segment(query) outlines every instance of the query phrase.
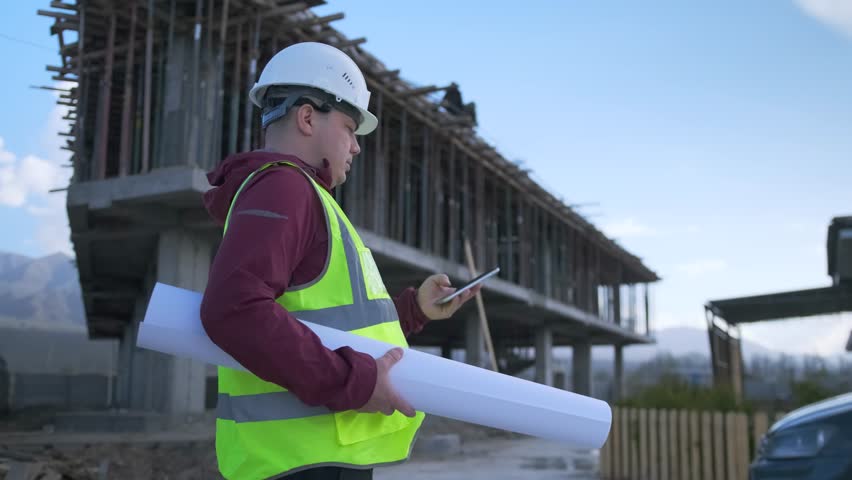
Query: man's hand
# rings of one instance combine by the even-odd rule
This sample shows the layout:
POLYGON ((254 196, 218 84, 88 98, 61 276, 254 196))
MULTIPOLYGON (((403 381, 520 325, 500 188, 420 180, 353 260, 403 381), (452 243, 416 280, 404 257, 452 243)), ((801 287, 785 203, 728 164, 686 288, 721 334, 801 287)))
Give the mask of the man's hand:
POLYGON ((391 383, 389 377, 389 372, 393 365, 403 358, 403 350, 400 348, 394 348, 376 360, 377 370, 377 378, 373 393, 365 405, 357 410, 360 412, 370 413, 379 412, 389 416, 398 411, 409 417, 414 417, 416 412, 412 406, 396 392, 391 383))
POLYGON ((464 292, 449 302, 439 305, 434 302, 449 295, 457 290, 449 285, 451 285, 447 275, 443 274, 436 274, 427 278, 419 288, 417 292, 417 302, 424 314, 431 320, 447 319, 453 315, 462 305, 478 293, 481 288, 480 284, 464 292))

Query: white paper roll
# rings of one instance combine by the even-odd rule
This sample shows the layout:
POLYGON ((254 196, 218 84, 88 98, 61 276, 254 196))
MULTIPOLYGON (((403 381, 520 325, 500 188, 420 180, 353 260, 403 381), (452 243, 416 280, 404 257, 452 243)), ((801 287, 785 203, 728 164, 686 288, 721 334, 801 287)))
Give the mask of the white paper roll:
MULTIPOLYGON (((406 349, 403 359, 392 368, 390 375, 394 387, 416 409, 427 413, 500 429, 563 442, 575 448, 600 448, 607 438, 611 423, 611 411, 609 405, 603 401, 446 359, 415 350, 406 349)), ((201 294, 159 283, 155 287, 137 338, 137 346, 177 356, 191 358, 212 364, 247 370, 210 340, 200 321, 201 294)), ((377 358, 387 352, 393 345, 307 322, 303 322, 319 336, 325 346, 332 349, 348 346, 377 358)))

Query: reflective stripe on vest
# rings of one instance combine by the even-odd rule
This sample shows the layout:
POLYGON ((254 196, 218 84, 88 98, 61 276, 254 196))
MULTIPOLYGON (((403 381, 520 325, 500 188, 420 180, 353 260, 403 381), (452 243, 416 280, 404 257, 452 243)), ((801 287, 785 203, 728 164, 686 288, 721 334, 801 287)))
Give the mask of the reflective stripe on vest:
POLYGON ((370 300, 367 297, 365 278, 355 243, 343 220, 337 215, 337 220, 341 233, 352 290, 353 304, 325 308, 320 310, 289 311, 299 319, 336 329, 346 331, 356 330, 382 323, 389 318, 395 319, 397 314, 393 300, 386 298, 370 300))
POLYGON ((217 405, 217 418, 224 420, 231 420, 238 423, 249 422, 293 419, 294 418, 302 418, 333 413, 326 407, 313 407, 305 404, 289 391, 250 395, 234 396, 222 393, 218 394, 217 405))

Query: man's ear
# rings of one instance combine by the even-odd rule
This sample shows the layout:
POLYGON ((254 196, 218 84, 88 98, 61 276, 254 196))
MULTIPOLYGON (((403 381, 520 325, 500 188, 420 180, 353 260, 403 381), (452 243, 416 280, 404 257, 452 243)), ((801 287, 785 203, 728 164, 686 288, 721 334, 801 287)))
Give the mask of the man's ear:
POLYGON ((295 120, 297 124, 297 127, 302 134, 306 136, 312 136, 313 132, 315 116, 316 110, 309 104, 304 104, 299 106, 295 112, 295 120))

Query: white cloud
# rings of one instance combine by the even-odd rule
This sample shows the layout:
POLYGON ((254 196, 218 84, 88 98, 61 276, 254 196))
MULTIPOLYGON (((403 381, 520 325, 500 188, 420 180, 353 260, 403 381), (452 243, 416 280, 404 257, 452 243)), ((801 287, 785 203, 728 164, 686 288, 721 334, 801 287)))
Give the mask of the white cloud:
POLYGON ((798 355, 804 354, 830 356, 844 353, 846 343, 852 330, 852 314, 837 314, 823 316, 794 318, 775 321, 761 322, 746 325, 742 327, 742 336, 749 340, 760 342, 768 348, 781 352, 798 355))
POLYGON ((58 165, 30 154, 18 161, 17 156, 5 150, 1 153, 11 155, 12 160, 0 167, 0 205, 16 207, 22 207, 33 197, 48 195, 49 190, 58 186, 64 185, 63 180, 67 176, 58 165))
POLYGON ((810 251, 813 253, 814 257, 819 258, 820 262, 825 262, 827 255, 827 247, 826 242, 823 241, 812 244, 810 251))
POLYGON ((852 36, 852 3, 848 0, 795 0, 795 3, 805 12, 811 16, 843 32, 848 35, 852 36))
MULTIPOLYGON (((57 105, 49 113, 43 129, 38 138, 44 156, 28 154, 22 156, 7 150, 5 140, 0 135, 0 206, 21 208, 37 218, 36 229, 32 238, 46 255, 59 251, 73 256, 65 204, 66 200, 65 192, 50 193, 49 190, 68 186, 72 170, 61 166, 68 161, 69 153, 60 148, 65 142, 65 138, 57 134, 68 130, 68 122, 62 119, 69 107, 57 105)), ((58 83, 56 87, 68 89, 71 85, 58 83)), ((59 92, 51 92, 58 97, 59 92)))
POLYGON ((12 153, 5 149, 5 140, 0 136, 0 164, 6 164, 14 162, 16 156, 12 153))
POLYGON ((718 259, 701 259, 676 265, 677 270, 686 274, 691 277, 699 276, 710 273, 721 271, 727 268, 728 264, 724 260, 718 259))
POLYGON ((68 222, 67 215, 63 208, 60 214, 54 210, 40 221, 35 232, 35 238, 41 248, 47 253, 61 252, 74 258, 75 254, 70 239, 70 228, 68 222))
POLYGON ((26 211, 34 216, 41 216, 39 217, 47 216, 54 212, 54 210, 48 207, 30 205, 26 207, 26 211))
POLYGON ((844 352, 847 341, 852 330, 852 316, 842 314, 826 317, 832 324, 826 328, 817 329, 810 341, 804 342, 802 350, 806 352, 810 352, 822 355, 831 355, 844 352))
POLYGON ((652 228, 639 222, 632 218, 628 218, 606 224, 601 227, 608 237, 618 238, 654 236, 658 233, 652 228))
POLYGON ((703 324, 696 325, 693 319, 678 315, 670 311, 665 310, 651 315, 651 327, 652 331, 662 330, 666 328, 690 326, 691 327, 703 327, 703 324))

